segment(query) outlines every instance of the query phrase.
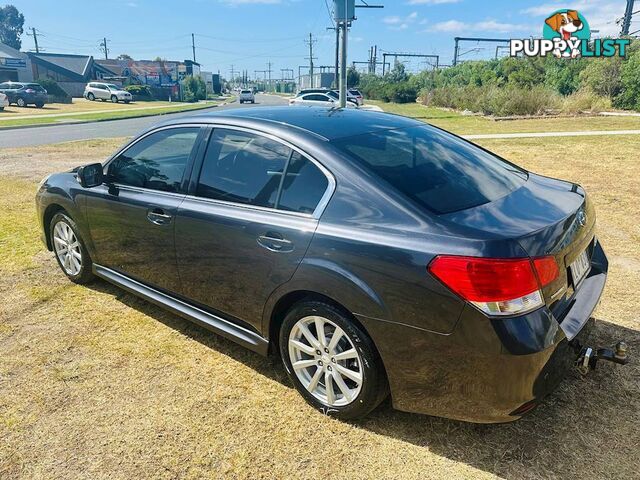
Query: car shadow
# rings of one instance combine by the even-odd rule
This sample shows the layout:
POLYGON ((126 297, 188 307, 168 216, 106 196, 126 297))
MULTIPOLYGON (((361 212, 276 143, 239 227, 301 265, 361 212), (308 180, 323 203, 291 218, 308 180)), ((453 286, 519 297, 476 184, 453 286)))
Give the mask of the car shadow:
MULTIPOLYGON (((640 350, 640 332, 597 318, 597 327, 593 339, 593 346, 610 346, 621 340, 627 341, 632 356, 631 363, 624 367, 601 361, 597 369, 585 377, 572 370, 563 383, 537 409, 515 423, 483 425, 397 411, 392 408, 390 399, 364 419, 350 423, 357 427, 422 448, 429 452, 508 479, 551 477, 592 478, 632 478, 640 462, 640 453, 637 445, 640 407, 640 367, 633 360, 633 352, 640 350)), ((201 327, 99 279, 88 286, 96 291, 112 295, 119 301, 206 346, 243 363, 260 374, 293 389, 278 358, 267 359, 201 327)))

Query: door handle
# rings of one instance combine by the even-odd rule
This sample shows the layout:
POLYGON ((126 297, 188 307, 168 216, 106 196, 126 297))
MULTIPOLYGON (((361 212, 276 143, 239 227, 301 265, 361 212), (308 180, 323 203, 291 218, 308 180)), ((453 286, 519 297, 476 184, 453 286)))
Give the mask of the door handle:
POLYGON ((287 253, 293 251, 294 247, 294 243, 284 238, 281 234, 273 232, 269 232, 265 234, 258 237, 257 243, 264 248, 270 251, 282 253, 287 253))
POLYGON ((150 209, 147 213, 147 219, 151 222, 157 225, 167 225, 171 223, 173 216, 166 213, 163 209, 159 208, 150 209))

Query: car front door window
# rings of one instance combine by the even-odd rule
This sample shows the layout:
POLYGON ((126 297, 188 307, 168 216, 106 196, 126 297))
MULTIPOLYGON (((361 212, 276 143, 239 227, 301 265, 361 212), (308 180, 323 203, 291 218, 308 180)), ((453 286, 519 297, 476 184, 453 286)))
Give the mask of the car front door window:
POLYGON ((197 126, 162 130, 144 138, 123 152, 109 164, 108 173, 108 178, 110 182, 122 185, 144 188, 168 192, 178 192, 181 187, 186 166, 195 146, 197 137, 200 130, 197 126))

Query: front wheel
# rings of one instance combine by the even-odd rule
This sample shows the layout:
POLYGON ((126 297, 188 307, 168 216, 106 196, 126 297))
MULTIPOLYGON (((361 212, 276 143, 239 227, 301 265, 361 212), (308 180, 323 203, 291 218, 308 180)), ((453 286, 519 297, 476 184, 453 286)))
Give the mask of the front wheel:
POLYGON ((298 303, 286 316, 280 332, 280 352, 288 375, 297 389, 309 404, 328 415, 345 420, 363 417, 376 408, 388 393, 388 386, 381 360, 370 338, 347 316, 341 310, 327 303, 316 301, 298 303))
POLYGON ((85 284, 91 281, 94 277, 92 270, 92 261, 88 252, 78 232, 77 226, 73 220, 64 213, 61 212, 54 215, 50 223, 50 235, 51 241, 57 262, 64 273, 72 282, 80 284, 85 284))

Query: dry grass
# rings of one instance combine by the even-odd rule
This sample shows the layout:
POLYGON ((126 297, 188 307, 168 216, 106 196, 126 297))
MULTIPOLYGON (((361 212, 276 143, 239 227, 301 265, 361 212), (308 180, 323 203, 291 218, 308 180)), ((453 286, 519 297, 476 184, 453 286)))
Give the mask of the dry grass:
MULTIPOLYGON (((84 288, 69 283, 39 242, 33 206, 35 174, 102 158, 121 141, 94 142, 0 152, 0 200, 3 212, 0 223, 0 478, 411 478, 634 478, 640 470, 640 369, 636 361, 624 368, 605 364, 586 379, 573 374, 537 411, 515 424, 489 426, 475 425, 393 411, 386 404, 363 422, 344 423, 322 416, 307 406, 289 384, 281 367, 101 281, 84 288), (7 165, 7 159, 28 157, 28 161, 7 165)), ((640 345, 640 246, 637 144, 620 136, 582 139, 540 139, 487 141, 482 144, 535 171, 579 181, 589 190, 598 208, 601 239, 610 257, 612 274, 598 314, 602 344, 626 337, 635 353, 640 345), (558 151, 572 151, 571 156, 559 156, 558 151)))

